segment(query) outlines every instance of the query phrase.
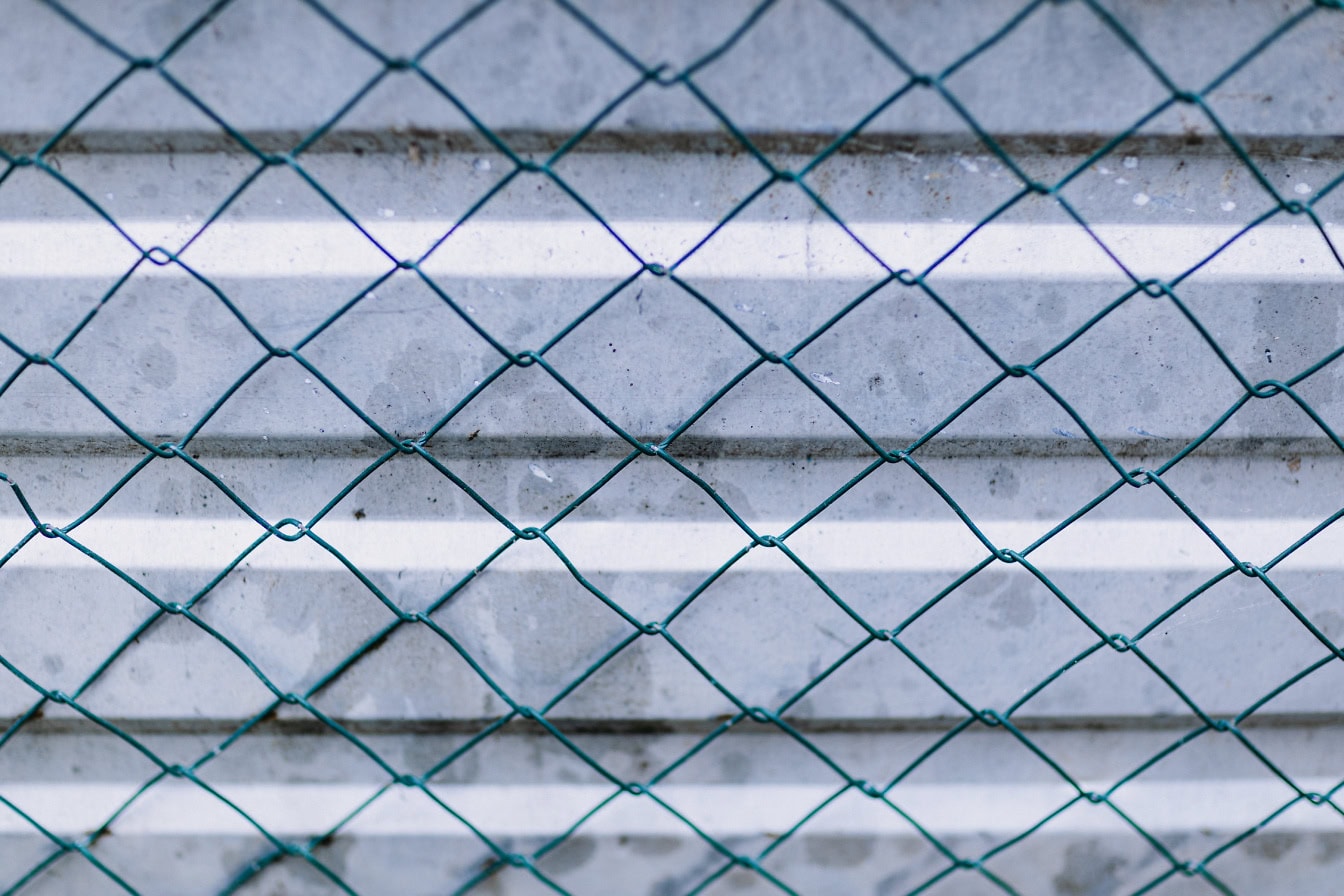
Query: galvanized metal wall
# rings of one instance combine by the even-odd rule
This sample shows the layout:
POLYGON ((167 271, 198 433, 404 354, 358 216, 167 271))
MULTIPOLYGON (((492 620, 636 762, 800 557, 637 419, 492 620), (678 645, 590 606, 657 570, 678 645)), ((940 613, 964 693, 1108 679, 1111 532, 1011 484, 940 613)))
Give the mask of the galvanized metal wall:
MULTIPOLYGON (((144 268, 99 305, 140 253, 68 185, 77 185, 140 245, 177 248, 257 166, 214 122, 148 69, 121 84, 43 157, 69 184, 28 165, 0 182, 0 332, 28 352, 49 353, 96 307, 60 361, 130 427, 156 443, 177 441, 264 352, 217 296, 176 267, 144 268)), ((1275 202, 1197 111, 1173 105, 1064 190, 1115 258, 1046 194, 1023 201, 956 250, 928 279, 1009 363, 1032 361, 1133 284, 1183 272, 1275 202)), ((1050 184, 1166 97, 1166 90, 1085 3, 1047 4, 946 83, 1031 176, 1050 184)), ((461 113, 412 73, 393 72, 302 154, 302 167, 398 259, 419 255, 512 167, 461 113)), ((618 106, 556 169, 641 256, 670 265, 768 176, 684 85, 649 85, 618 106)), ((915 91, 880 114, 806 181, 881 257, 918 272, 1022 186, 936 93, 915 91)), ((462 226, 423 268, 510 351, 534 350, 632 271, 622 246, 553 181, 524 173, 462 226)), ((388 258, 289 167, 270 167, 181 255, 275 345, 293 345, 388 269, 388 258)), ((1319 426, 1344 419, 1338 363, 1298 385, 1317 421, 1285 396, 1251 402, 1166 478, 1236 554, 1263 563, 1344 506, 1344 457, 1319 426)), ((1157 467, 1217 420, 1245 391, 1171 302, 1143 297, 1111 315, 1041 369, 1127 468, 1157 467)), ((902 83, 898 70, 834 7, 781 2, 696 81, 779 167, 797 171, 902 83)), ((636 81, 629 65, 560 6, 536 0, 490 6, 424 63, 517 152, 542 159, 636 81)), ((381 65, 306 4, 238 1, 198 32, 167 69, 260 149, 284 153, 339 110, 381 65)), ((1112 485, 1117 474, 1059 405, 1026 377, 998 385, 916 455, 995 544, 1023 548, 1112 485)), ((646 273, 547 353, 548 362, 632 435, 662 439, 756 356, 741 337, 665 279, 646 273)), ((677 441, 675 453, 759 533, 781 533, 871 462, 872 450, 795 377, 767 364, 736 387, 677 441)), ((309 519, 388 446, 298 362, 278 357, 236 391, 190 444, 190 453, 268 521, 309 519)), ((1000 371, 927 295, 893 283, 796 356, 798 368, 886 447, 910 445, 1000 371)), ((772 350, 789 348, 885 273, 791 182, 774 183, 679 270, 737 325, 772 350)), ((517 526, 539 526, 609 472, 630 447, 535 364, 505 373, 432 439, 433 454, 517 526)), ((1279 215, 1190 277, 1180 293, 1237 366, 1255 381, 1289 377, 1343 345, 1344 276, 1327 240, 1304 218, 1279 215)), ((397 273, 306 347, 305 356, 388 433, 418 437, 500 363, 499 353, 410 272, 397 273)), ((580 571, 640 620, 660 618, 745 543, 742 532, 702 490, 656 456, 633 462, 551 534, 580 571)), ((907 467, 892 464, 849 492, 788 543, 865 618, 894 625, 982 559, 986 551, 940 496, 907 467)), ((539 707, 630 632, 542 543, 514 545, 434 616, 520 704, 539 707)), ((865 633, 779 552, 754 551, 678 618, 678 639, 748 706, 776 706, 862 640, 865 633)), ((218 585, 199 610, 283 690, 305 692, 394 617, 345 566, 311 543, 270 540, 218 585)), ((452 482, 411 454, 380 467, 315 527, 406 612, 418 612, 485 558, 509 533, 452 482)), ((1107 632, 1134 633, 1227 564, 1226 556, 1156 488, 1123 489, 1032 557, 1107 632)), ((143 632, 81 696, 82 705, 174 762, 194 763, 274 699, 238 657, 186 619, 168 616, 143 632)), ((465 661, 425 627, 404 626, 312 697, 322 711, 409 775, 432 767, 509 710, 465 661)), ((1324 9, 1206 97, 1277 190, 1305 200, 1340 174, 1344 109, 1344 15, 1324 9)), ((909 649, 978 707, 1007 708, 1096 638, 1020 565, 982 571, 901 634, 909 649)), ((73 693, 155 607, 64 541, 37 539, 0 566, 0 655, 49 690, 73 693)), ((648 780, 738 710, 666 642, 642 638, 548 712, 551 723, 623 780, 648 780)), ((46 704, 17 676, 0 673, 0 718, 20 721, 0 750, 0 796, 61 838, 86 838, 159 770, 134 749, 71 707, 46 704)), ((193 467, 171 458, 148 463, 80 528, 80 540, 169 602, 196 592, 263 531, 193 467)), ((1188 603, 1145 642, 1149 656, 1214 718, 1233 717, 1328 652, 1260 581, 1233 576, 1188 603)), ((1203 723, 1159 678, 1124 653, 1098 651, 1016 711, 1015 724, 1078 779, 1101 791, 1203 723)), ((385 769, 301 708, 286 706, 201 767, 200 776, 283 840, 306 843, 389 784, 385 769)), ((19 484, 40 519, 62 526, 94 506, 146 454, 64 377, 38 364, 0 393, 0 471, 19 484)), ((837 772, 777 726, 746 721, 694 754, 658 790, 704 833, 754 856, 838 790, 837 772)), ((894 788, 891 799, 959 856, 975 856, 1031 828, 1077 793, 1004 727, 975 723, 894 788)), ((883 645, 861 653, 789 709, 787 720, 851 775, 883 782, 933 746, 967 713, 906 656, 883 645)), ((442 801, 491 838, 523 854, 561 834, 614 789, 542 726, 511 722, 430 781, 442 801)), ((218 893, 272 846, 211 792, 167 779, 137 799, 88 849, 142 893, 218 893)), ((1294 796, 1236 737, 1204 732, 1116 792, 1114 802, 1182 860, 1196 861, 1294 796)), ((314 854, 357 893, 450 892, 492 858, 473 831, 415 789, 394 785, 314 854)), ((0 0, 0 148, 32 154, 125 66, 45 5, 0 0)), ((906 893, 949 864, 910 821, 851 789, 762 862, 799 893, 906 893)), ((725 861, 695 830, 648 799, 623 794, 536 864, 571 893, 690 892, 725 861)), ((1167 859, 1108 807, 1081 801, 985 865, 1024 895, 1134 892, 1167 870, 1167 859)), ((1107 5, 1178 84, 1200 88, 1304 3, 1148 0, 1107 5)), ((1303 801, 1209 865, 1234 893, 1332 892, 1344 865, 1344 821, 1303 801)), ((1303 787, 1324 794, 1340 783, 1344 693, 1336 660, 1277 696, 1243 725, 1251 741, 1303 787)), ((578 4, 640 59, 680 71, 752 13, 746 3, 611 3, 578 4)), ((1020 4, 980 1, 851 4, 920 71, 937 71, 998 29, 1020 4)), ((1344 637, 1344 543, 1329 528, 1276 571, 1275 580, 1329 639, 1344 637)), ((408 55, 466 6, 353 0, 327 6, 385 54, 408 55)), ((207 4, 70 3, 71 10, 134 54, 157 55, 207 4)), ((57 848, 18 813, 0 806, 0 887, 12 886, 57 848)), ((25 883, 24 894, 117 892, 96 864, 72 850, 25 883)), ((240 893, 328 893, 334 883, 293 857, 249 877, 240 893)), ((765 877, 736 867, 702 892, 774 892, 765 877)), ((33 524, 7 492, 0 504, 0 542, 16 544, 33 524)), ((969 868, 940 879, 927 893, 1002 892, 969 868)), ((542 892, 526 870, 506 867, 474 892, 542 892)), ((1153 893, 1217 892, 1206 878, 1176 874, 1153 893)), ((1315 205, 1330 238, 1341 238, 1338 191, 1315 205)))

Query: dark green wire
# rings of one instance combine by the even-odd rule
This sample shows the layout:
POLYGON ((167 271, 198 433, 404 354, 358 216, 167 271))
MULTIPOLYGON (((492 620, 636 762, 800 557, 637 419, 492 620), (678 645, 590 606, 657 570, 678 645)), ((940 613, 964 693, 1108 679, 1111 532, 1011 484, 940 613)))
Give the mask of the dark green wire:
POLYGON ((3 655, 0 664, 35 692, 34 704, 0 734, 0 750, 49 704, 64 705, 141 753, 158 769, 93 833, 78 839, 61 838, 0 794, 1 802, 52 844, 50 854, 14 879, 3 894, 19 893, 64 857, 77 854, 127 893, 137 888, 99 859, 96 848, 124 811, 166 778, 186 780, 227 805, 269 844, 220 893, 234 893, 277 862, 305 862, 342 892, 356 892, 322 857, 323 847, 389 789, 414 787, 471 830, 487 858, 453 893, 466 893, 507 867, 522 869, 551 890, 567 892, 544 868, 544 859, 622 794, 656 803, 722 860, 685 892, 701 893, 733 869, 744 869, 786 893, 798 892, 768 867, 771 855, 835 800, 852 791, 885 805, 942 859, 942 867, 904 892, 923 893, 954 874, 973 874, 1005 893, 1021 893, 990 865, 1081 801, 1111 812, 1151 847, 1159 870, 1133 893, 1149 892, 1175 876, 1198 876, 1222 894, 1235 892, 1213 870, 1218 858, 1301 802, 1344 815, 1340 783, 1325 794, 1303 789, 1256 744, 1243 725, 1260 707, 1344 654, 1272 579, 1274 568, 1344 515, 1344 507, 1261 566, 1235 554, 1168 483, 1166 475, 1252 401, 1274 399, 1295 404, 1342 453, 1344 443, 1295 387, 1344 355, 1344 345, 1286 379, 1256 381, 1241 371, 1180 295, 1182 282, 1261 224, 1277 217, 1303 217, 1320 233, 1344 273, 1344 261, 1314 209, 1344 181, 1344 172, 1308 198, 1282 197, 1205 98, 1304 21, 1344 11, 1342 0, 1317 0, 1285 19, 1201 89, 1181 88, 1098 0, 1035 0, 1018 9, 984 40, 938 72, 920 72, 842 0, 821 0, 894 66, 886 98, 795 171, 780 168, 696 81, 774 11, 774 0, 759 2, 723 40, 680 70, 642 60, 571 0, 553 0, 554 6, 616 54, 629 68, 628 81, 608 105, 541 162, 519 152, 421 63, 501 0, 482 0, 408 57, 389 57, 318 0, 302 2, 380 65, 379 71, 329 118, 285 153, 266 153, 174 76, 167 63, 234 0, 217 0, 154 57, 135 57, 57 0, 38 0, 124 66, 32 154, 0 153, 0 188, 18 169, 31 168, 61 184, 140 252, 137 260, 49 352, 31 351, 0 331, 0 342, 20 359, 0 384, 0 397, 32 366, 49 366, 145 453, 92 507, 63 526, 40 518, 17 483, 0 474, 33 528, 0 558, 2 566, 37 538, 59 539, 91 558, 143 596, 152 610, 72 693, 48 690, 3 655), (977 122, 950 86, 953 75, 1048 6, 1070 1, 1087 10, 1135 56, 1167 92, 1163 100, 1053 183, 1034 181, 1005 146, 977 122), (388 76, 417 78, 460 113, 511 166, 424 255, 402 259, 389 252, 304 166, 304 154, 388 76), (558 170, 558 164, 631 97, 668 89, 687 90, 760 167, 760 182, 690 252, 666 267, 646 261, 558 170), (892 267, 860 239, 808 180, 824 161, 846 150, 877 115, 921 91, 938 97, 1021 187, 922 271, 892 267), (534 350, 513 351, 481 325, 421 267, 438 248, 514 180, 541 177, 570 197, 630 254, 628 276, 534 350), (61 355, 143 265, 176 265, 211 292, 257 343, 255 361, 177 441, 159 443, 140 434, 62 363, 61 355), (1177 104, 1201 116, 1265 192, 1265 208, 1245 227, 1183 273, 1163 282, 1125 268, 1063 193, 1065 186, 1177 104), (51 155, 85 118, 130 77, 156 77, 209 118, 256 165, 181 247, 142 246, 84 189, 62 174, 51 155), (219 286, 184 262, 181 256, 269 167, 287 167, 386 256, 387 269, 292 346, 270 342, 219 286), (1170 302, 1240 385, 1241 395, 1206 429, 1153 469, 1128 468, 1045 376, 1046 363, 1136 297, 1170 302), (1063 410, 1114 471, 1113 483, 1033 543, 1019 548, 995 544, 918 459, 922 448, 1009 378, 1029 380, 1063 410), (1131 285, 1088 321, 1028 364, 1010 364, 929 282, 941 263, 982 228, 1031 196, 1052 200, 1112 258, 1131 285), (551 364, 547 354, 627 286, 645 278, 665 278, 747 345, 756 356, 659 442, 645 442, 625 429, 551 364), (868 447, 872 462, 782 533, 759 533, 706 481, 677 458, 677 441, 743 380, 765 365, 777 365, 797 379, 868 447), (784 352, 772 351, 735 323, 719 304, 677 274, 681 266, 765 191, 790 184, 886 271, 826 321, 784 352), (190 443, 232 396, 273 360, 291 358, 363 421, 386 447, 309 520, 267 520, 190 452, 190 443), (880 292, 909 289, 930 302, 972 340, 998 371, 949 415, 907 445, 884 445, 797 367, 795 356, 880 292), (656 458, 700 488, 742 531, 741 548, 658 620, 640 620, 584 575, 551 536, 551 530, 640 458, 656 458), (538 367, 629 448, 615 465, 540 527, 518 527, 430 450, 428 442, 513 367, 538 367), (401 438, 380 425, 303 354, 313 340, 401 270, 418 279, 498 354, 498 366, 418 438, 401 438), (790 547, 789 538, 849 491, 889 464, 905 464, 957 515, 983 547, 984 557, 902 620, 868 620, 790 547), (577 582, 629 626, 625 637, 539 707, 518 703, 434 615, 517 541, 536 541, 556 555, 577 582), (845 653, 777 707, 754 706, 740 699, 675 634, 676 620, 702 593, 751 551, 777 551, 811 580, 862 632, 845 653), (235 643, 196 612, 220 582, 269 539, 310 540, 346 567, 391 614, 385 625, 300 694, 282 690, 235 643), (1205 534, 1225 557, 1226 566, 1132 634, 1106 632, 1031 560, 1033 553, 1123 488, 1154 488, 1205 534), (314 528, 363 481, 400 456, 428 465, 508 530, 498 547, 421 612, 407 613, 314 528), (272 695, 272 702, 207 752, 187 764, 173 763, 81 703, 84 693, 134 642, 167 616, 182 616, 231 651, 272 695), (902 640, 904 631, 978 572, 997 564, 1016 564, 1038 580, 1091 634, 1091 643, 1008 707, 977 707, 902 640), (509 709, 427 769, 400 769, 312 701, 313 697, 407 624, 422 626, 445 641, 509 709), (627 780, 613 773, 547 717, 553 708, 641 638, 661 638, 732 704, 735 710, 686 752, 643 780, 627 780), (80 541, 80 527, 151 463, 185 463, 257 524, 257 538, 185 602, 166 601, 80 541), (1236 575, 1258 579, 1321 646, 1298 672, 1230 719, 1209 715, 1145 650, 1144 641, 1163 622, 1219 582, 1236 575), (1103 791, 1091 791, 1014 721, 1015 713, 1077 664, 1105 649, 1130 656, 1164 682, 1199 722, 1103 791), (329 830, 300 843, 279 838, 200 777, 199 771, 286 705, 296 706, 364 753, 386 776, 385 782, 329 830), (790 709, 861 652, 896 649, 963 710, 964 716, 919 756, 882 782, 858 778, 786 718, 790 709), (800 819, 780 819, 783 832, 757 854, 740 853, 707 832, 660 795, 660 783, 725 733, 749 725, 766 726, 795 741, 834 773, 836 791, 800 819), (977 855, 960 855, 901 805, 899 784, 955 738, 975 726, 999 729, 1026 748, 1074 792, 1072 796, 1031 826, 977 855), (437 793, 430 781, 506 727, 523 724, 542 730, 608 782, 612 790, 563 832, 530 852, 516 852, 482 832, 437 793), (1294 794, 1267 817, 1196 859, 1186 859, 1112 801, 1128 782, 1185 745, 1208 734, 1232 737, 1294 794))

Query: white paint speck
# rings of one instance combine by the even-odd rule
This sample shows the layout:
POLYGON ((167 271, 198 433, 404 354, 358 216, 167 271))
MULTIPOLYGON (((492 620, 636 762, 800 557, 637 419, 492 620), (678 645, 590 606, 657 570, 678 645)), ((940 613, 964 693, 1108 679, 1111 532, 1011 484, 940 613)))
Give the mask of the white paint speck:
POLYGON ((958 164, 966 171, 970 173, 978 173, 980 169, 978 165, 972 161, 958 156, 957 160, 958 164))
POLYGON ((466 312, 470 314, 475 314, 476 310, 473 306, 469 304, 465 304, 463 307, 466 312))
POLYGON ((312 384, 312 380, 309 378, 305 378, 304 381, 305 384, 310 385, 312 384))
POLYGON ((1130 182, 1126 178, 1122 177, 1118 177, 1113 181, 1118 185, 1126 185, 1130 182))
POLYGON ((1108 167, 1099 165, 1097 168, 1098 172, 1103 175, 1108 175, 1112 172, 1108 167))
POLYGON ((753 306, 743 303, 735 303, 734 308, 740 312, 749 313, 753 310, 753 306))
POLYGON ((492 166, 489 159, 482 158, 478 158, 473 161, 472 165, 475 170, 479 172, 486 172, 490 171, 492 166))
POLYGON ((529 469, 532 475, 549 483, 554 481, 552 477, 539 465, 534 462, 529 464, 529 469))
POLYGON ((810 378, 817 382, 824 384, 830 384, 839 385, 839 382, 831 378, 829 371, 825 373, 814 372, 810 374, 810 378))
POLYGON ((1235 210, 1237 206, 1235 202, 1230 200, 1228 200, 1221 203, 1220 208, 1225 212, 1230 212, 1235 210))
POLYGON ((1132 201, 1137 206, 1142 207, 1148 204, 1151 198, 1146 193, 1140 192, 1135 194, 1132 201))
POLYGON ((1311 186, 1305 183, 1298 183, 1294 188, 1295 192, 1300 195, 1309 195, 1312 191, 1311 186))
POLYGON ((1136 169, 1139 164, 1138 158, 1134 156, 1126 156, 1123 160, 1123 167, 1127 169, 1136 169))
POLYGON ((379 215, 384 218, 391 218, 395 216, 395 211, 391 209, 387 208, 383 208, 378 211, 379 215))
POLYGON ((110 201, 115 199, 115 195, 111 192, 107 192, 105 195, 105 198, 110 201))

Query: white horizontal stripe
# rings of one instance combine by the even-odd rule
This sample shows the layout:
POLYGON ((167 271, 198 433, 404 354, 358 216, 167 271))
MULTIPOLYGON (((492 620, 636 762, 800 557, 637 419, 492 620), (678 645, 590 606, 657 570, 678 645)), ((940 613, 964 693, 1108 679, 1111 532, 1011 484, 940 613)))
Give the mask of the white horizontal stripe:
MULTIPOLYGON (((962 572, 987 556, 987 550, 960 521, 815 521, 788 538, 787 545, 815 571, 922 572, 962 572)), ((549 535, 581 572, 710 572, 750 542, 748 536, 732 522, 649 521, 577 521, 558 524, 549 535)), ((1228 558, 1193 524, 1179 521, 1083 519, 1029 556, 1045 572, 1069 570, 1126 571, 1176 569, 1215 571, 1229 566, 1228 558)), ((467 570, 480 563, 510 536, 497 522, 333 520, 321 522, 312 530, 366 571, 467 570)), ((265 530, 251 520, 225 520, 95 516, 70 535, 123 569, 221 569, 265 530)), ((1264 563, 1320 522, 1308 519, 1213 519, 1206 522, 1243 561, 1264 563)), ((288 542, 272 537, 244 561, 251 568, 286 570, 338 569, 338 561, 311 539, 288 542)), ((93 562, 62 541, 38 536, 10 560, 7 567, 54 568, 88 565, 93 562)), ((1293 568, 1344 569, 1344 525, 1328 530, 1301 547, 1288 562, 1293 568)), ((515 571, 563 571, 561 561, 542 541, 514 543, 489 568, 515 571)), ((1021 550, 1048 531, 1052 523, 1021 520, 984 520, 980 528, 1001 548, 1021 550)), ((733 568, 755 571, 790 568, 791 562, 779 549, 757 546, 733 568)), ((0 534, 12 545, 30 526, 26 519, 0 518, 0 534)), ((760 535, 782 533, 790 524, 778 521, 758 524, 760 535)))
MULTIPOLYGON (((638 271, 638 262, 595 221, 484 221, 466 223, 434 253, 424 267, 432 276, 459 277, 620 279, 638 271)), ((236 222, 217 221, 181 257, 208 277, 378 276, 393 263, 349 223, 337 221, 275 220, 236 222)), ((725 227, 678 270, 688 278, 877 280, 885 271, 832 223, 742 221, 725 227)), ((1122 273, 1081 227, 1070 224, 988 225, 936 269, 938 279, 1114 279, 1122 273)), ((114 277, 125 272, 139 256, 132 246, 105 222, 44 220, 0 220, 0 276, 45 278, 114 277)), ((1239 240, 1199 275, 1204 279, 1302 280, 1338 278, 1342 272, 1315 228, 1295 225, 1263 225, 1239 240)), ((1236 226, 1097 224, 1093 231, 1141 278, 1176 276, 1238 232, 1236 226)), ((971 223, 856 222, 852 227, 892 269, 924 270, 970 231, 971 223)), ((712 227, 702 221, 613 221, 612 228, 649 262, 670 265, 696 245, 712 227)), ((417 258, 452 226, 452 221, 378 221, 369 223, 369 230, 397 258, 417 258)), ((196 231, 200 223, 144 219, 119 222, 143 246, 178 247, 196 231)), ((179 267, 145 265, 147 276, 184 276, 179 267)), ((1329 225, 1332 239, 1344 243, 1344 227, 1329 225)))
MULTIPOLYGON (((1113 798, 1127 814, 1154 834, 1212 832, 1227 835, 1249 828, 1295 795, 1283 782, 1268 778, 1259 780, 1137 781, 1125 785, 1113 798)), ((984 833, 1004 836, 1022 832, 1075 795, 1060 782, 1045 784, 960 784, 902 785, 890 793, 891 800, 936 835, 984 833)), ((489 836, 556 836, 613 792, 614 787, 599 785, 435 785, 434 794, 489 836)), ((837 786, 756 784, 750 785, 664 785, 653 792, 713 837, 782 833, 834 793, 837 786)), ((278 837, 309 837, 327 830, 375 792, 374 785, 326 784, 219 784, 216 788, 278 837)), ((168 781, 155 786, 112 826, 118 836, 246 835, 256 830, 217 797, 189 782, 168 781)), ((132 785, 100 783, 74 784, 0 783, 0 793, 58 835, 82 835, 96 829, 133 791, 132 785)), ((472 837, 464 825, 417 789, 394 786, 343 829, 350 836, 472 837)), ((803 835, 855 835, 918 836, 909 823, 883 803, 849 790, 804 826, 803 835)), ((623 794, 592 817, 580 830, 588 836, 696 836, 685 824, 648 797, 623 794)), ((1081 802, 1043 828, 1043 834, 1108 834, 1132 837, 1132 830, 1108 807, 1081 802)), ((1274 820, 1272 831, 1337 831, 1339 817, 1329 808, 1304 803, 1274 820)), ((0 806, 0 835, 35 833, 22 818, 0 806)), ((1299 780, 1303 788, 1326 793, 1335 781, 1299 780)), ((1105 790, 1105 784, 1083 784, 1084 789, 1105 790)))

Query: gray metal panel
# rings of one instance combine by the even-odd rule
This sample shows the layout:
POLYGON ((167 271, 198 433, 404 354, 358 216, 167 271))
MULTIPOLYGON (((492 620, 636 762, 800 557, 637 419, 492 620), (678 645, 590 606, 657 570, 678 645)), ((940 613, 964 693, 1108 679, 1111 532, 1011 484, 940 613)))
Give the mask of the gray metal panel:
MULTIPOLYGON (((835 402, 886 449, 900 449, 940 424, 1000 370, 934 299, 943 300, 1007 365, 1032 362, 1138 279, 1175 276, 1277 202, 1223 144, 1202 112, 1177 103, 1094 165, 1085 156, 1169 94, 1083 3, 1044 4, 991 52, 946 78, 946 87, 1031 177, 1049 185, 1082 168, 1062 193, 1130 272, 1113 263, 1050 197, 1028 197, 932 270, 925 291, 890 282, 796 356, 806 382, 773 364, 760 368, 669 448, 753 526, 782 532, 874 459, 812 390, 835 402)), ((525 172, 494 196, 423 265, 454 305, 403 270, 362 299, 302 353, 393 438, 417 438, 506 360, 468 321, 512 351, 535 350, 645 262, 672 263, 771 176, 684 87, 647 81, 554 168, 640 257, 630 256, 552 182, 525 172)), ((545 354, 557 371, 635 438, 660 440, 757 355, 724 321, 782 353, 893 269, 923 270, 1022 185, 933 90, 916 86, 804 178, 879 262, 789 183, 772 184, 677 271, 705 300, 646 271, 545 354)), ((264 173, 182 259, 223 292, 268 341, 290 347, 403 259, 416 257, 513 169, 458 110, 414 73, 391 72, 295 162, 328 189, 339 210, 283 166, 264 173)), ((29 354, 48 355, 149 247, 179 248, 258 163, 150 70, 130 76, 45 157, 93 206, 40 169, 17 168, 0 188, 0 330, 29 354)), ((987 554, 939 496, 905 466, 888 465, 854 488, 794 541, 836 594, 877 628, 903 624, 902 642, 977 707, 1003 709, 1099 639, 1020 566, 991 566, 915 620, 917 609, 987 554), (808 534, 829 523, 879 533, 858 544, 808 534), (881 540, 904 524, 929 533, 919 544, 881 540)), ((891 799, 958 854, 979 854, 1077 797, 1026 743, 1038 746, 1086 786, 1104 789, 1202 724, 1135 655, 1101 648, 1013 714, 1024 739, 973 724, 891 791, 891 799)), ((836 768, 779 730, 744 720, 668 777, 666 798, 734 850, 759 851, 852 777, 885 785, 966 717, 964 709, 888 643, 874 643, 788 708, 784 718, 836 768)), ((64 368, 145 440, 178 440, 266 350, 202 283, 145 261, 59 356, 64 368)), ((1240 383, 1167 299, 1137 295, 1040 371, 1128 468, 1158 468, 1243 396, 1240 383)), ((829 5, 781 2, 694 83, 782 169, 797 170, 908 80, 829 5)), ((522 154, 550 152, 642 76, 560 5, 523 1, 491 7, 424 59, 423 67, 522 154)), ((1069 415, 1029 381, 1008 379, 913 455, 1000 547, 1023 548, 1118 480, 1069 415)), ((264 151, 287 152, 381 69, 307 5, 238 2, 197 33, 166 69, 264 151)), ((295 360, 275 358, 215 412, 188 450, 266 519, 308 519, 388 445, 295 360)), ((1175 289, 1248 381, 1288 379, 1339 346, 1341 271, 1328 243, 1302 218, 1279 213, 1175 289)), ((607 472, 631 447, 535 366, 506 372, 426 447, 516 525, 540 525, 607 472)), ((1249 403, 1166 480, 1240 555, 1261 563, 1340 508, 1344 463, 1317 424, 1281 395, 1249 403)), ((866 634, 787 560, 758 548, 667 629, 749 706, 779 707, 866 634)), ((457 592, 435 617, 519 701, 536 706, 634 630, 532 542, 457 592)), ((309 688, 396 615, 334 559, 271 541, 198 606, 282 690, 309 688)), ((1121 489, 1039 562, 1043 573, 1108 632, 1135 633, 1220 571, 1221 555, 1156 487, 1121 489)), ((505 705, 439 637, 405 625, 313 699, 399 772, 424 774, 505 711, 505 705)), ((159 619, 80 699, 170 762, 192 763, 273 700, 241 660, 182 618, 159 619)), ((1320 11, 1206 98, 1284 199, 1309 198, 1339 174, 1341 16, 1320 11)), ((399 609, 418 612, 470 570, 447 538, 505 540, 508 531, 418 457, 397 457, 318 522, 399 609), (441 533, 444 543, 405 558, 417 532, 441 533)), ((549 719, 616 777, 641 781, 676 763, 737 708, 662 639, 643 637, 550 712, 549 719)), ((155 609, 151 600, 74 550, 35 541, 0 570, 0 653, 45 687, 70 691, 155 609)), ((181 459, 153 460, 83 528, 72 531, 164 601, 186 601, 263 529, 181 459)), ((1262 584, 1235 575, 1193 600, 1143 641, 1148 655, 1209 713, 1230 717, 1327 652, 1262 584)), ((747 543, 703 490, 658 458, 640 458, 553 532, 577 558, 605 524, 625 531, 610 559, 580 570, 642 621, 668 613, 713 567, 640 568, 643 547, 670 526, 689 547, 747 543)), ((64 524, 91 508, 144 454, 52 368, 28 368, 0 399, 0 470, 21 485, 41 521, 64 524)), ((316 834, 389 782, 384 769, 297 707, 285 707, 203 767, 202 778, 297 841, 316 834)), ((615 790, 536 724, 515 721, 430 779, 430 787, 511 849, 530 852, 615 790)), ((157 769, 69 707, 48 706, 0 749, 0 793, 61 835, 85 836, 157 769)), ((1116 803, 1183 857, 1202 855, 1295 796, 1230 735, 1206 732, 1117 792, 1116 803)), ((0 0, 0 148, 33 152, 125 67, 49 9, 0 0)), ((146 893, 215 892, 268 845, 210 797, 169 781, 92 850, 146 893)), ((359 892, 438 892, 490 860, 479 841, 395 784, 370 815, 315 853, 359 892)), ((947 864, 912 825, 850 804, 790 839, 766 865, 801 892, 904 892, 947 864)), ((985 866, 1028 893, 1130 892, 1168 867, 1106 807, 1079 803, 985 866)), ((721 867, 723 856, 658 812, 576 836, 538 864, 573 892, 685 892, 721 867)), ((1180 88, 1200 88, 1302 4, 1150 1, 1112 9, 1180 88)), ((1325 791, 1338 782, 1339 664, 1330 664, 1266 704, 1243 727, 1253 745, 1295 780, 1325 791)), ((1336 821, 1301 803, 1216 863, 1240 893, 1329 892, 1344 856, 1336 821)), ((582 2, 577 7, 648 66, 679 67, 709 51, 752 11, 748 4, 582 2)), ((853 9, 918 72, 938 72, 1009 19, 1018 4, 856 3, 853 9)), ((331 3, 330 8, 389 56, 409 55, 466 5, 331 3)), ((158 53, 205 5, 118 2, 70 4, 134 56, 158 53)), ((1329 639, 1344 637, 1333 529, 1273 578, 1329 639)), ((0 809, 0 887, 51 851, 25 821, 0 809)), ((108 879, 71 854, 24 892, 97 892, 108 879)), ((330 893, 331 883, 287 858, 243 892, 330 893)), ((1330 427, 1344 414, 1333 364, 1298 387, 1330 427)), ((0 683, 0 718, 24 713, 37 693, 10 675, 0 683)), ((989 893, 987 880, 963 869, 927 892, 989 893)), ((31 524, 2 493, 0 537, 12 545, 31 524)), ((737 868, 706 892, 765 892, 764 880, 737 868)), ((532 893, 537 880, 507 868, 480 892, 532 893)), ((1338 200, 1313 206, 1338 246, 1338 200)), ((1208 886, 1178 875, 1159 890, 1169 894, 1208 886)), ((0 348, 6 375, 22 358, 0 348)))

